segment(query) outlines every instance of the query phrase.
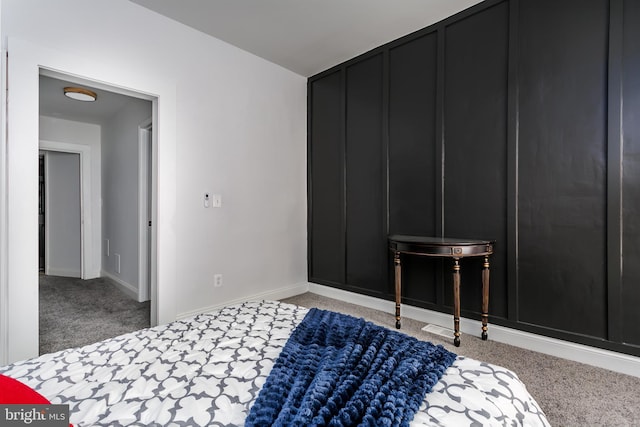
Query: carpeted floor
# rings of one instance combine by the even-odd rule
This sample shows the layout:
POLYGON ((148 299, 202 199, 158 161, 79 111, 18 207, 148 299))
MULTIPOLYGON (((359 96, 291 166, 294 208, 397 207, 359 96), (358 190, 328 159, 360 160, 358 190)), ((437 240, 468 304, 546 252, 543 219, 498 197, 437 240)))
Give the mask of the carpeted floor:
POLYGON ((103 278, 87 280, 54 276, 39 275, 40 331, 39 353, 44 354, 72 347, 77 347, 144 328, 149 326, 149 302, 140 303, 130 298, 117 288, 109 279, 103 278))
MULTIPOLYGON (((423 323, 403 317, 402 331, 410 335, 439 344, 458 354, 504 366, 516 372, 545 412, 552 426, 640 426, 640 378, 629 376, 492 341, 483 341, 479 338, 463 334, 461 346, 457 348, 453 346, 452 338, 446 338, 422 331, 423 323)), ((373 322, 394 329, 395 320, 392 314, 355 305, 309 293, 282 300, 309 308, 314 307, 336 311, 367 319, 373 322)), ((489 337, 491 337, 491 328, 489 324, 489 337)))

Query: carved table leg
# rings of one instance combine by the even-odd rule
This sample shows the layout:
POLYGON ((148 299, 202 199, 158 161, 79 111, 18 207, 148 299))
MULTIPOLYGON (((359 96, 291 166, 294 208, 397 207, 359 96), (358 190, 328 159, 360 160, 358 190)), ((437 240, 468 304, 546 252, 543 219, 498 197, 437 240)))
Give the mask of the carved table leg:
POLYGON ((394 258, 395 270, 395 308, 396 328, 399 329, 401 328, 400 315, 401 293, 401 269, 400 252, 395 252, 394 258))
POLYGON ((453 273, 453 287, 454 309, 454 345, 459 348, 460 344, 460 266, 458 258, 454 258, 453 273))
POLYGON ((489 257, 485 256, 483 265, 482 278, 482 332, 482 340, 487 340, 488 336, 487 328, 488 318, 489 292, 489 286, 490 268, 489 257))

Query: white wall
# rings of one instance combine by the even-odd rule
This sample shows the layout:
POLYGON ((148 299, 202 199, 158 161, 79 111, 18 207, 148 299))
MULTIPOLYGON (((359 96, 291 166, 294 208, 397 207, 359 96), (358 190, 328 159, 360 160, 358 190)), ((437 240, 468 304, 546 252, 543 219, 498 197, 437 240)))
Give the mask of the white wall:
POLYGON ((298 291, 296 286, 306 282, 306 79, 282 68, 124 0, 2 0, 2 40, 9 52, 9 94, 7 195, 8 247, 5 263, 9 266, 6 282, 11 300, 3 303, 8 310, 7 359, 12 360, 33 356, 37 351, 37 176, 28 172, 37 170, 38 66, 158 96, 154 109, 157 151, 157 293, 155 301, 159 322, 166 322, 183 313, 200 311, 223 303, 263 295, 269 296, 298 291), (203 191, 222 194, 222 208, 203 208, 203 191), (213 273, 224 274, 224 286, 213 288, 213 273), (72 19, 75 25, 64 25, 72 19))
POLYGON ((53 117, 39 116, 39 136, 41 141, 46 141, 49 147, 51 142, 63 144, 52 144, 56 146, 64 145, 77 146, 80 151, 85 147, 90 147, 90 182, 84 184, 89 186, 90 201, 88 201, 91 215, 90 223, 84 225, 90 227, 91 261, 85 265, 85 278, 92 278, 100 277, 101 267, 101 212, 101 129, 99 125, 59 119, 53 117))
POLYGON ((138 282, 138 225, 138 127, 144 121, 151 118, 152 106, 150 101, 132 99, 118 113, 102 126, 103 220, 103 239, 109 239, 110 254, 102 253, 102 271, 114 278, 137 297, 139 283, 138 282), (116 255, 120 255, 120 272, 116 271, 116 255))
POLYGON ((45 274, 81 278, 81 239, 80 172, 80 154, 59 152, 46 152, 45 157, 45 236, 47 251, 45 255, 46 263, 45 274))

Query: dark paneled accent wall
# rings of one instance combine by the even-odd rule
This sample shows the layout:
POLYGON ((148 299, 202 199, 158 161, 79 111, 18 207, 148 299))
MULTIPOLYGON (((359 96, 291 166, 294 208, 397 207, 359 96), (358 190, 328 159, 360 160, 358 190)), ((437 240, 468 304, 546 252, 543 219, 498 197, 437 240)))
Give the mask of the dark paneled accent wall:
POLYGON ((620 293, 613 296, 619 299, 620 321, 619 341, 640 344, 640 192, 640 1, 626 0, 624 4, 623 16, 622 51, 623 64, 621 84, 622 88, 620 100, 623 105, 620 122, 623 130, 622 139, 622 201, 622 259, 609 268, 622 272, 622 277, 620 293))
POLYGON ((355 287, 366 289, 370 292, 382 294, 386 293, 386 253, 385 249, 386 237, 383 220, 385 213, 383 200, 384 194, 380 189, 384 187, 385 181, 383 158, 382 129, 383 108, 382 97, 382 55, 376 55, 346 68, 346 220, 346 276, 348 284, 355 287))
MULTIPOLYGON (((386 235, 397 233, 497 240, 491 273, 490 322, 518 329, 640 356, 640 196, 640 2, 628 0, 488 0, 461 13, 309 78, 309 281, 392 300, 393 280, 386 235)), ((403 262, 404 303, 451 313, 452 295, 448 261, 408 256, 403 262)), ((480 261, 469 259, 462 262, 462 315, 478 319, 481 302, 480 261)))
POLYGON ((340 72, 336 72, 309 84, 309 111, 314 111, 314 117, 309 119, 309 139, 315 142, 309 146, 308 172, 314 178, 309 180, 309 212, 313 213, 309 218, 309 235, 313 236, 313 244, 308 252, 311 277, 322 278, 325 284, 344 284, 346 280, 345 269, 345 242, 344 231, 345 227, 344 210, 344 165, 343 134, 344 124, 342 76, 340 72))
MULTIPOLYGON (((389 140, 396 143, 388 145, 388 162, 389 234, 399 233, 433 235, 436 231, 436 185, 440 170, 436 149, 438 137, 436 131, 437 33, 430 33, 399 45, 389 50, 389 68, 388 72, 389 102, 388 112, 389 140)), ((436 272, 434 262, 417 257, 405 259, 404 280, 406 284, 404 295, 408 303, 427 302, 435 307, 437 303, 436 272)))
POLYGON ((608 0, 544 0, 520 2, 518 79, 519 95, 519 148, 518 165, 520 178, 518 200, 519 224, 519 320, 606 339, 606 220, 607 100, 608 0), (550 299, 565 303, 551 305, 546 302, 550 299))
MULTIPOLYGON (((445 236, 456 236, 474 239, 494 239, 498 242, 495 253, 492 258, 493 268, 491 272, 493 288, 490 300, 490 313, 506 318, 506 251, 507 228, 506 224, 507 168, 507 137, 506 116, 508 97, 508 4, 504 2, 446 26, 444 30, 445 45, 444 72, 444 202, 443 219, 445 236)), ((478 298, 482 284, 479 272, 481 258, 463 260, 462 276, 461 305, 463 309, 479 311, 478 298)), ((446 273, 446 301, 452 301, 452 278, 446 273)))

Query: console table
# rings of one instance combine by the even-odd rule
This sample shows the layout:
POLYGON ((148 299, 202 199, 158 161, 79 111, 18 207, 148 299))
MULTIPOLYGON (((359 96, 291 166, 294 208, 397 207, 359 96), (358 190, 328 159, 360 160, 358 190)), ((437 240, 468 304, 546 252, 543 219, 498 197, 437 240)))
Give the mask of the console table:
POLYGON ((453 262, 454 331, 454 346, 460 346, 460 332, 459 328, 460 314, 460 259, 467 257, 484 257, 482 273, 482 339, 486 340, 488 336, 487 330, 489 294, 489 257, 493 252, 495 241, 487 240, 469 240, 449 238, 417 236, 409 235, 392 235, 388 237, 390 250, 394 253, 395 277, 395 306, 396 328, 401 328, 400 315, 402 278, 401 269, 401 254, 436 257, 452 258, 453 262))

